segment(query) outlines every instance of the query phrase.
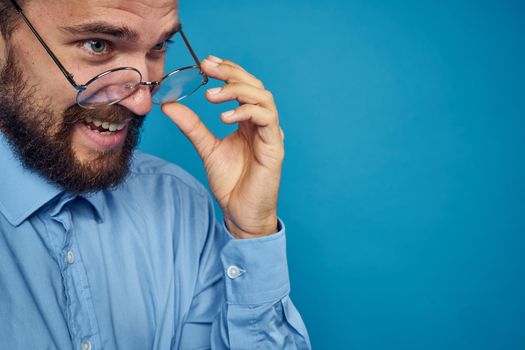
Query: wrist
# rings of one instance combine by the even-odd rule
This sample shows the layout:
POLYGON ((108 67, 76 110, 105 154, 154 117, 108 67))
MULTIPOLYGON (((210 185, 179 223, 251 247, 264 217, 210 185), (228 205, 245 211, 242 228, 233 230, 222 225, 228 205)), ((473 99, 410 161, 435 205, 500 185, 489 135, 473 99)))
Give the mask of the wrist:
POLYGON ((248 224, 249 225, 243 224, 243 225, 235 223, 236 222, 226 217, 225 218, 225 223, 228 230, 234 237, 241 239, 262 237, 267 235, 274 234, 278 232, 278 223, 277 214, 265 220, 260 222, 248 224))

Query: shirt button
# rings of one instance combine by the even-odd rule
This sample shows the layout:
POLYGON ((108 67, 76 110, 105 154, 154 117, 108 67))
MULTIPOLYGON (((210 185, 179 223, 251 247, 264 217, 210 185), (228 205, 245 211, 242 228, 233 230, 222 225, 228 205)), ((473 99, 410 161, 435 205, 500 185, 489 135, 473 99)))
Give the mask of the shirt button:
POLYGON ((230 279, 234 279, 238 277, 242 274, 242 270, 238 267, 234 265, 230 266, 229 266, 227 270, 227 275, 230 279))
POLYGON ((72 252, 71 250, 66 253, 66 260, 68 264, 73 264, 75 259, 75 257, 73 251, 72 252))
POLYGON ((91 350, 91 342, 88 340, 84 340, 81 342, 81 346, 82 350, 91 350))

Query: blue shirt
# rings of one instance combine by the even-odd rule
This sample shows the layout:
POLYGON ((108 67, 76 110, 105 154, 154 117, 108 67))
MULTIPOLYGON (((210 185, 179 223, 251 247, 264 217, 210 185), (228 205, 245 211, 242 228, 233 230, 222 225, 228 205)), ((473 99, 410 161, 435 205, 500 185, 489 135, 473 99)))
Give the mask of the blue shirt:
POLYGON ((87 195, 69 194, 30 170, 24 169, 0 132, 0 349, 138 349, 310 349, 310 344, 306 329, 298 312, 289 297, 290 290, 286 254, 284 225, 280 221, 280 231, 275 234, 255 239, 235 239, 215 217, 213 203, 207 190, 191 176, 177 166, 139 152, 135 153, 129 175, 120 187, 87 195))

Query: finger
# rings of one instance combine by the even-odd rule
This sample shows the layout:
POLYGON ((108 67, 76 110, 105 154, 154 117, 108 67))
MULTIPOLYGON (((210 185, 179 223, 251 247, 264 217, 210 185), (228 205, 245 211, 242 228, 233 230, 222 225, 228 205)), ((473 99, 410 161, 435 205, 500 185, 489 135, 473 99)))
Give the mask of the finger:
POLYGON ((236 109, 224 112, 220 115, 223 122, 230 124, 246 121, 250 121, 257 126, 266 127, 276 123, 277 119, 274 112, 270 111, 267 109, 254 105, 247 104, 237 107, 236 109))
POLYGON ((228 101, 236 100, 241 104, 255 104, 275 111, 276 108, 273 96, 270 91, 257 88, 251 85, 242 83, 231 83, 221 87, 214 88, 206 90, 206 98, 213 103, 220 103, 228 101))
POLYGON ((178 127, 182 132, 190 141, 193 145, 202 159, 206 159, 216 146, 220 140, 213 135, 196 114, 189 108, 181 104, 175 102, 162 105, 162 110, 178 127))
POLYGON ((211 59, 206 59, 202 61, 201 67, 203 71, 207 76, 230 83, 235 82, 240 82, 252 85, 259 88, 263 89, 264 87, 261 81, 251 74, 243 69, 231 64, 224 61, 224 59, 220 64, 216 61, 212 61, 211 59))
POLYGON ((216 56, 210 55, 207 58, 207 59, 217 63, 223 63, 237 68, 242 70, 246 71, 243 67, 236 63, 232 61, 226 59, 222 59, 216 56))
POLYGON ((275 112, 269 110, 256 105, 246 104, 233 110, 222 113, 221 118, 224 123, 231 124, 241 122, 250 122, 257 126, 257 127, 266 129, 260 133, 265 143, 278 143, 282 142, 281 130, 278 122, 278 118, 275 112))

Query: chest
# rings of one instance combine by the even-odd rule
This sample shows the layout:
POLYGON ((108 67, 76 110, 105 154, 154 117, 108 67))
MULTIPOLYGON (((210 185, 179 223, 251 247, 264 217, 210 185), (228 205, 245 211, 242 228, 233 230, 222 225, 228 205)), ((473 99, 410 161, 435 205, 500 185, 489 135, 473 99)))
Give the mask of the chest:
POLYGON ((94 212, 81 206, 65 206, 58 214, 53 216, 48 213, 36 215, 18 227, 7 228, 8 224, 1 225, 0 244, 0 339, 7 348, 47 348, 42 344, 49 344, 49 348, 81 348, 87 344, 92 348, 168 348, 191 304, 192 288, 197 275, 196 269, 192 267, 191 251, 177 251, 180 227, 163 220, 147 220, 143 217, 114 213, 115 216, 98 220, 94 212), (33 330, 34 334, 27 336, 27 330, 33 330))

